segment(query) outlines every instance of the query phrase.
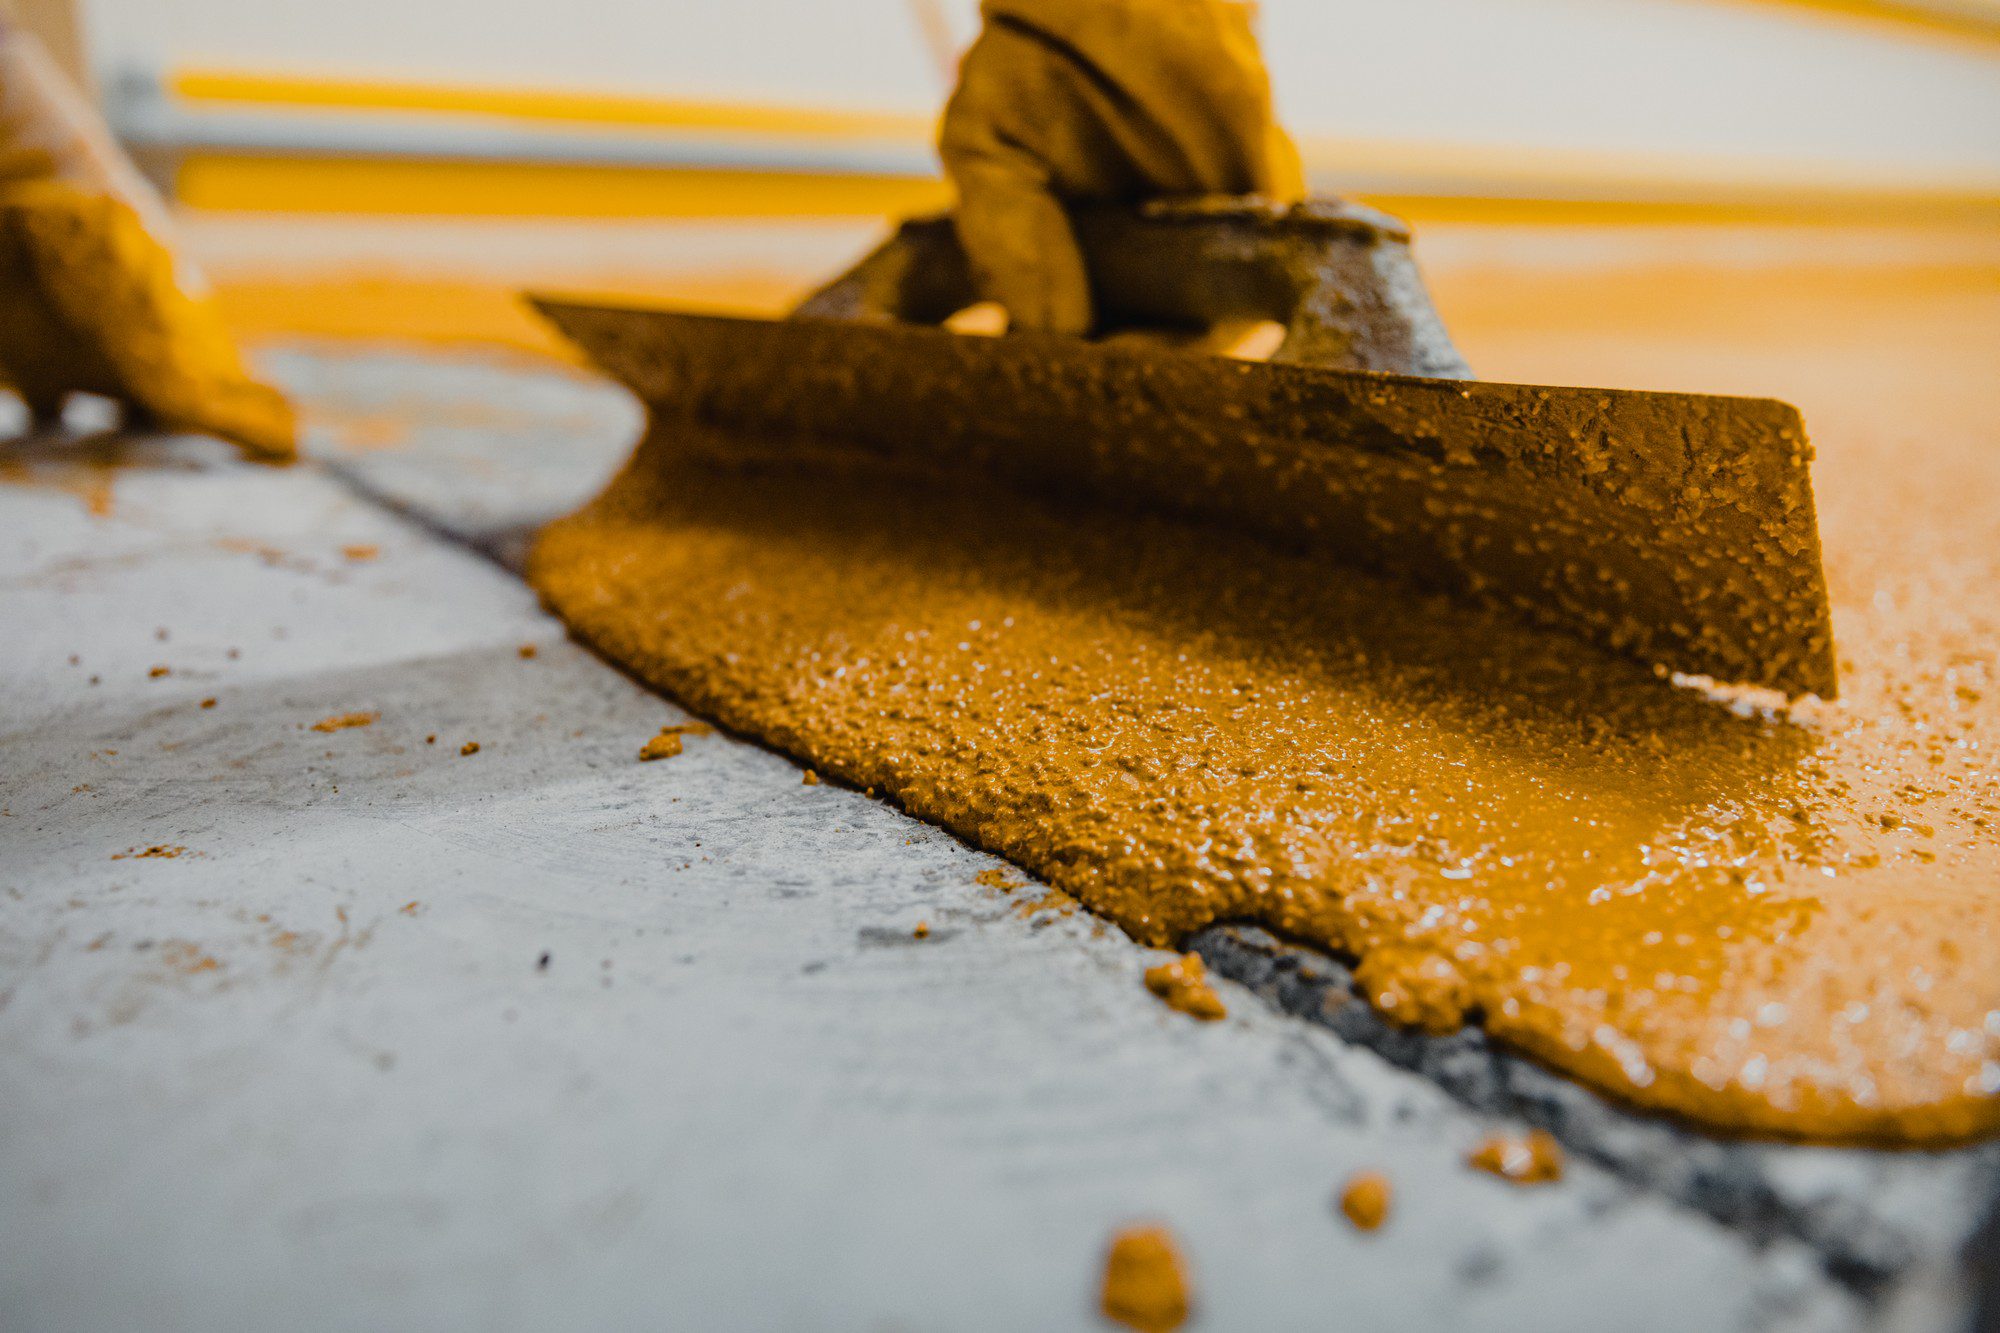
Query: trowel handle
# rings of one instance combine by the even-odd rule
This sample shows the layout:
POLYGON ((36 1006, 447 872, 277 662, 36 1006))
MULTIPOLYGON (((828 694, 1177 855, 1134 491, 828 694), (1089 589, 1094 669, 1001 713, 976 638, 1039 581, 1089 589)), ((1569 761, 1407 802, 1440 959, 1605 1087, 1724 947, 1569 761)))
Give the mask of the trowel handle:
MULTIPOLYGON (((1286 333, 1272 360, 1450 378, 1472 377, 1442 326, 1411 256, 1408 230, 1388 215, 1337 200, 1317 197, 1289 207, 1251 198, 1216 197, 1077 209, 1070 216, 1086 260, 1101 331, 1132 327, 1207 328, 1228 321, 1274 320, 1286 333)), ((971 270, 949 215, 906 221, 889 240, 797 307, 798 316, 936 324, 979 300, 971 270)))

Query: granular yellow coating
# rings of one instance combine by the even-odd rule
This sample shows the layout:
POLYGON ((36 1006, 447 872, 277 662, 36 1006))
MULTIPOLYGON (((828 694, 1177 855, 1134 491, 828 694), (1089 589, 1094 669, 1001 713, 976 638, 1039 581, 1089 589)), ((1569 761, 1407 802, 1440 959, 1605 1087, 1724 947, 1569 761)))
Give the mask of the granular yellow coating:
POLYGON ((1474 1020, 1505 1043, 1631 1102, 1719 1129, 1894 1144, 1961 1140, 2000 1125, 2000 932, 1991 929, 2000 867, 1992 710, 1958 691, 1992 672, 1989 609, 1967 604, 1945 645, 1892 643, 1850 663, 1852 702, 1830 705, 1682 688, 1560 636, 1262 545, 1222 527, 1024 497, 977 480, 900 473, 848 457, 783 465, 728 461, 728 443, 678 423, 660 429, 604 497, 543 534, 531 577, 583 638, 692 707, 1014 860, 1151 945, 1170 946, 1213 921, 1253 921, 1356 959, 1364 991, 1390 1017, 1440 1032, 1474 1020))
POLYGON ((1182 1260, 1172 1235, 1164 1226, 1135 1226, 1116 1233, 1107 1255, 1101 1295, 1101 1309, 1106 1318, 1144 1333, 1169 1333, 1185 1324, 1191 1309, 1191 1295, 1182 1260))

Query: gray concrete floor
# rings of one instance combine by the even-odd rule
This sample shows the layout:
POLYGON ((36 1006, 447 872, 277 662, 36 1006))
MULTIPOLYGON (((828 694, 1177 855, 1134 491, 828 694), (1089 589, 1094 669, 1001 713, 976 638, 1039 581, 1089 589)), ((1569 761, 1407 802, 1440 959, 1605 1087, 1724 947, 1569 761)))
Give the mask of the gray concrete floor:
POLYGON ((718 733, 657 764, 635 761, 640 743, 684 714, 571 644, 511 571, 526 531, 594 490, 636 433, 635 408, 606 386, 527 364, 295 347, 270 363, 315 411, 314 462, 284 471, 245 466, 204 440, 6 445, 0 500, 0 1329, 289 1328, 1091 1329, 1106 1237, 1139 1218, 1170 1224, 1192 1263, 1202 1329, 1948 1329, 1967 1316, 1955 1264, 1991 1189, 1991 1154, 1878 1157, 1810 1150, 1758 1159, 1797 1197, 1849 1206, 1906 1247, 1887 1279, 1857 1285, 1808 1239, 1732 1226, 1606 1154, 1535 1190, 1467 1170, 1463 1154, 1502 1118, 1439 1080, 1224 982, 1231 1018, 1205 1027, 1158 1005, 1138 977, 1159 956, 1085 916, 1023 909, 1038 891, 976 883, 997 862, 854 791, 806 786, 787 759, 718 733), (1380 1234, 1354 1233, 1331 1206, 1338 1184, 1363 1167, 1392 1177, 1397 1211, 1380 1234), (312 722, 364 709, 374 724, 322 734, 312 722), (409 429, 381 448, 385 416, 409 429), (109 513, 85 503, 108 480, 109 513))

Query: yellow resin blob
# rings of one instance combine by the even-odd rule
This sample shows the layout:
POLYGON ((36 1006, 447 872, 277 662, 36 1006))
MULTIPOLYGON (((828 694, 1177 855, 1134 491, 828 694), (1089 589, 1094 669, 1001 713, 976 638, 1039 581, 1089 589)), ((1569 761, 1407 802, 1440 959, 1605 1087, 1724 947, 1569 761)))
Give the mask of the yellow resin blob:
POLYGON ((1025 497, 986 483, 750 448, 666 422, 602 498, 545 532, 531 564, 536 586, 584 639, 694 708, 1022 864, 1151 945, 1170 946, 1214 921, 1252 921, 1353 958, 1369 998, 1393 1019, 1441 1032, 1475 1021, 1502 1041, 1632 1103, 1725 1130, 1897 1144, 1959 1140, 2000 1126, 2000 786, 1986 770, 1993 706, 1965 683, 1991 669, 1992 623, 1970 606, 1922 662, 1851 661, 1852 702, 1797 704, 1685 687, 1571 641, 1347 570, 1294 558, 1222 529, 1025 497))

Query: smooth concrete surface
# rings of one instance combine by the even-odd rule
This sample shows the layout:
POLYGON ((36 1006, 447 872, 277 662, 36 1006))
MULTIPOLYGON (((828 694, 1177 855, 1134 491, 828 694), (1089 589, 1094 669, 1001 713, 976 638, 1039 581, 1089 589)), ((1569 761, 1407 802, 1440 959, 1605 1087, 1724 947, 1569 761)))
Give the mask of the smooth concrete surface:
MULTIPOLYGON (((531 526, 591 491, 629 443, 637 417, 611 389, 525 365, 293 348, 269 362, 314 412, 313 463, 272 471, 197 440, 0 445, 0 498, 0 1329, 182 1328, 1091 1329, 1105 1240, 1131 1220, 1165 1221, 1180 1238, 1197 1283, 1197 1329, 1944 1329, 1963 1317, 1949 1274, 1986 1178, 1929 1158, 1896 1208, 1932 1219, 1897 1289, 1860 1294, 1798 1240, 1745 1235, 1620 1173, 1577 1161, 1559 1185, 1520 1189, 1466 1168, 1464 1155, 1496 1122, 1426 1079, 1224 983, 1230 1018, 1204 1026, 1159 1005, 1139 982, 1158 955, 1093 920, 975 880, 1000 864, 860 793, 804 783, 786 759, 722 734, 690 737, 680 757, 640 764, 639 745, 683 713, 571 644, 508 568, 531 526), (1363 1167, 1389 1174, 1396 1210, 1383 1232, 1361 1236, 1332 1207, 1337 1186, 1363 1167), (371 725, 322 732, 313 723, 360 710, 371 725)), ((1798 1167, 1806 1190, 1888 1193, 1880 1173, 1833 1153, 1798 1167)))

